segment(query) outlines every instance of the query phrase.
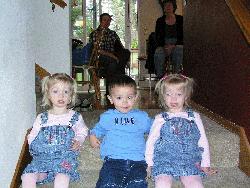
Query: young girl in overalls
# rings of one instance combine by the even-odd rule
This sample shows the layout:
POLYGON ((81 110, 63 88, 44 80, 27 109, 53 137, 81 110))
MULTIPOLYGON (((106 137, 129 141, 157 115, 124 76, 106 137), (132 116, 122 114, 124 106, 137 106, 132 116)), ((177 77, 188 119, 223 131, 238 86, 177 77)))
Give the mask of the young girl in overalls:
POLYGON ((32 157, 33 158, 31 162, 25 169, 22 176, 22 188, 35 188, 37 184, 42 184, 50 182, 54 182, 54 188, 69 188, 69 181, 74 181, 79 179, 79 174, 77 170, 78 165, 77 158, 79 154, 79 150, 88 133, 88 130, 81 115, 77 112, 73 111, 68 107, 74 105, 76 96, 76 83, 69 75, 62 73, 57 73, 46 77, 42 80, 43 106, 49 106, 49 110, 38 115, 28 136, 29 150, 32 157))
POLYGON ((156 188, 167 188, 171 187, 173 177, 174 179, 180 179, 185 188, 203 188, 201 177, 215 173, 217 171, 210 169, 210 157, 208 141, 206 137, 204 128, 199 114, 191 109, 188 105, 193 89, 193 79, 192 79, 180 74, 171 74, 163 77, 156 85, 156 92, 158 93, 159 101, 165 111, 160 114, 156 115, 155 119, 151 128, 149 136, 146 145, 145 159, 148 165, 148 176, 152 175, 154 178, 156 188))

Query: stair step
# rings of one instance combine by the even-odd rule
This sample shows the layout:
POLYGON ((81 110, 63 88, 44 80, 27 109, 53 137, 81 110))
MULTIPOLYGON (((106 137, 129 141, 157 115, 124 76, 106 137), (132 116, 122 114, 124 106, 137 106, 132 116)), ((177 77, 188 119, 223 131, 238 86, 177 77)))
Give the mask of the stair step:
MULTIPOLYGON (((209 188, 249 188, 250 182, 250 178, 248 177, 241 171, 236 167, 231 167, 233 168, 218 168, 218 174, 203 179, 203 181, 204 187, 209 188)), ((82 174, 80 181, 76 182, 70 184, 70 188, 94 188, 98 178, 99 171, 97 170, 85 170, 82 174)), ((173 184, 172 188, 183 188, 182 184, 178 181, 174 181, 173 184)), ((53 188, 53 184, 47 184, 49 185, 39 186, 42 188, 53 188)), ((151 180, 150 179, 148 188, 154 188, 153 181, 151 180)))
POLYGON ((211 166, 218 167, 237 167, 239 163, 240 139, 238 135, 227 130, 220 126, 210 119, 202 115, 201 114, 201 118, 203 122, 208 140, 209 142, 211 157, 211 166))
MULTIPOLYGON (((211 160, 211 166, 217 169, 218 173, 203 180, 204 187, 209 188, 248 188, 250 184, 250 178, 243 173, 238 167, 239 153, 240 148, 239 143, 239 139, 238 135, 234 134, 220 126, 216 123, 210 119, 202 115, 201 116, 206 132, 210 146, 211 160)), ((91 148, 87 140, 84 144, 83 148, 79 157, 79 171, 81 175, 80 181, 70 184, 70 188, 94 188, 97 181, 99 175, 99 171, 102 165, 102 162, 99 155, 99 149, 95 149, 91 148)), ((94 111, 92 112, 83 112, 83 118, 88 126, 90 125, 93 126, 96 122, 99 116, 102 111, 94 111)), ((178 188, 183 187, 179 181, 178 182, 174 181, 172 188, 178 188)), ((150 116, 152 116, 161 110, 147 110, 150 116)), ((53 188, 52 184, 40 186, 42 188, 53 188)), ((153 183, 150 179, 148 188, 154 188, 153 183)))

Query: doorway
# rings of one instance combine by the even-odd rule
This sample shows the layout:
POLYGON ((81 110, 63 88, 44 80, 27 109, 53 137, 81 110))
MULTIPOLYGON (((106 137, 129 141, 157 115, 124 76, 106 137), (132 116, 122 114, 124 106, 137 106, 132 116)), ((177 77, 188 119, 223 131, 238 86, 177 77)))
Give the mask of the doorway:
POLYGON ((129 69, 128 68, 127 73, 133 77, 136 77, 138 74, 138 64, 137 60, 138 56, 138 38, 137 4, 137 0, 79 0, 75 0, 75 4, 74 2, 71 13, 72 33, 73 39, 77 39, 82 41, 83 46, 87 44, 89 40, 89 35, 92 31, 98 27, 99 23, 99 15, 105 12, 109 13, 113 19, 109 28, 117 33, 124 47, 131 51, 131 57, 129 69))

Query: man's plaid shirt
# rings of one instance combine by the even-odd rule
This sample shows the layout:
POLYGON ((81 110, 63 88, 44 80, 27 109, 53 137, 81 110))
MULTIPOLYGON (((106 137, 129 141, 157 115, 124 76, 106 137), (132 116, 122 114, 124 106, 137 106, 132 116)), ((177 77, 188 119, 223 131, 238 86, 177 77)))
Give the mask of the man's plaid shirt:
MULTIPOLYGON (((100 38, 102 38, 98 49, 110 52, 114 52, 114 47, 115 43, 117 40, 120 41, 119 37, 116 33, 116 32, 108 28, 103 31, 103 37, 100 38)), ((99 26, 97 29, 90 34, 89 38, 89 42, 91 43, 95 43, 98 39, 99 36, 102 32, 102 30, 99 26)))

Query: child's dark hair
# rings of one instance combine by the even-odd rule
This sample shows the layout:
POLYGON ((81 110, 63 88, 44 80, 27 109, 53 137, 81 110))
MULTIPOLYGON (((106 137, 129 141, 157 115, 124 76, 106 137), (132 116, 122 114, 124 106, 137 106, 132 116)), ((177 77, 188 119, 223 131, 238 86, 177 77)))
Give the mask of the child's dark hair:
POLYGON ((111 79, 113 80, 110 80, 108 87, 109 93, 111 93, 112 88, 116 87, 117 86, 126 86, 133 87, 136 93, 136 90, 137 86, 135 81, 129 76, 125 75, 116 75, 111 79))
POLYGON ((112 19, 112 15, 111 15, 107 13, 102 13, 99 18, 100 22, 101 22, 104 16, 108 16, 111 20, 112 19))

